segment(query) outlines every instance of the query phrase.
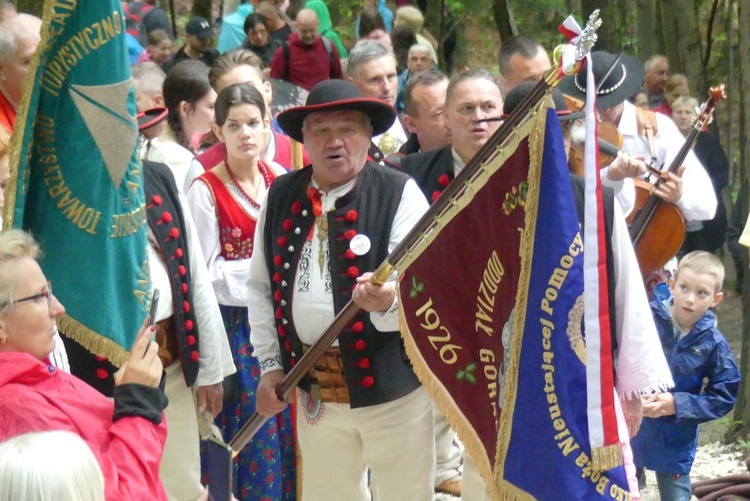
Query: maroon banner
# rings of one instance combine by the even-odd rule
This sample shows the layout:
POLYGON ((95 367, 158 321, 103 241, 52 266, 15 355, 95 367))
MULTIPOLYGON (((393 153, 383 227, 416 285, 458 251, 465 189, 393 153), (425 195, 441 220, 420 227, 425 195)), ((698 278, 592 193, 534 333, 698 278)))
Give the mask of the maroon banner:
POLYGON ((408 330, 405 335, 409 351, 418 375, 460 435, 480 471, 487 473, 494 471, 505 381, 498 377, 507 370, 512 315, 521 271, 520 249, 525 227, 525 208, 530 160, 528 138, 524 138, 510 156, 511 146, 504 148, 502 153, 487 163, 495 165, 496 174, 492 176, 489 168, 472 186, 458 204, 453 204, 441 215, 438 236, 414 258, 400 280, 400 293, 402 318, 408 330))

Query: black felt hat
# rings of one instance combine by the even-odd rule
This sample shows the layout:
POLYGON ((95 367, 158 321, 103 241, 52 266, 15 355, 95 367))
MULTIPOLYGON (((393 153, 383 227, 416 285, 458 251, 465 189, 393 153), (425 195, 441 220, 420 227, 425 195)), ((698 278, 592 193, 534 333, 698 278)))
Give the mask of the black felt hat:
POLYGON ((302 142, 302 127, 305 119, 310 113, 343 111, 360 111, 370 118, 374 136, 384 133, 393 125, 397 115, 396 110, 390 105, 378 99, 363 97, 357 86, 350 82, 338 79, 331 79, 318 83, 310 92, 304 106, 292 108, 284 111, 277 116, 277 121, 283 132, 298 142, 302 142))
MULTIPOLYGON (((523 82, 511 90, 504 101, 503 108, 503 113, 508 116, 531 91, 536 84, 535 82, 523 82)), ((568 108, 564 95, 561 91, 556 88, 552 90, 552 99, 557 112, 558 119, 561 121, 575 120, 584 116, 585 112, 571 112, 568 108)))
MULTIPOLYGON (((599 87, 599 83, 612 66, 617 56, 603 51, 592 52, 593 69, 595 84, 599 88, 597 92, 596 109, 605 109, 619 104, 636 94, 641 87, 645 72, 643 63, 634 58, 624 54, 609 74, 603 84, 599 87)), ((563 78, 558 87, 563 93, 578 99, 585 100, 586 92, 586 68, 577 74, 563 78)))
POLYGON ((141 132, 162 122, 168 115, 168 108, 158 107, 137 113, 138 126, 139 132, 141 132))

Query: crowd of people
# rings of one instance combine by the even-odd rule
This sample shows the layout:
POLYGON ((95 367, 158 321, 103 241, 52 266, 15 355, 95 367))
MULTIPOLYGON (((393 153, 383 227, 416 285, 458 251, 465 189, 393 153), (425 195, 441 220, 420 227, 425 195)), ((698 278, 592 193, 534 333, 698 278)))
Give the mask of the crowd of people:
MULTIPOLYGON (((261 0, 244 14, 245 40, 220 54, 213 46, 215 26, 197 16, 187 21, 179 50, 166 13, 150 1, 127 3, 128 32, 146 193, 150 279, 163 295, 151 323, 143 324, 126 364, 119 368, 92 354, 54 326, 64 311, 37 261, 41 249, 29 234, 13 229, 0 233, 0 452, 0 499, 208 499, 200 439, 212 435, 229 442, 255 411, 270 418, 234 461, 234 496, 240 500, 336 500, 431 500, 437 490, 472 500, 489 499, 489 490, 447 421, 415 376, 399 333, 399 306, 394 277, 380 284, 371 274, 490 138, 513 109, 552 66, 547 50, 530 37, 519 36, 503 41, 498 54, 499 76, 479 67, 450 74, 439 71, 441 44, 424 27, 424 12, 404 0, 393 13, 383 1, 366 0, 357 22, 358 43, 347 49, 337 35, 325 1, 308 0, 292 21, 277 1, 261 0), (351 298, 360 310, 287 402, 278 399, 277 386, 351 298), (309 90, 304 104, 273 115, 273 78, 309 90), (179 238, 163 238, 175 227, 179 238), (200 356, 188 349, 200 342, 200 356)), ((727 243, 728 213, 721 194, 728 182, 729 163, 716 136, 703 130, 675 172, 666 172, 691 131, 698 101, 684 75, 670 74, 667 57, 656 55, 644 61, 599 51, 592 54, 598 118, 617 127, 623 142, 613 162, 603 171, 614 333, 616 389, 633 447, 635 468, 655 470, 662 499, 688 500, 698 424, 730 412, 738 392, 739 372, 712 310, 723 298, 724 268, 717 254, 724 244, 750 247, 750 227, 727 243), (654 270, 640 270, 625 220, 638 210, 639 182, 658 180, 653 196, 676 207, 685 221, 686 235, 676 261, 654 270)), ((41 39, 42 21, 0 0, 0 210, 9 176, 10 138, 16 124, 29 62, 41 39)), ((565 77, 553 95, 567 150, 581 144, 586 125, 572 107, 586 99, 585 74, 565 77)), ((577 203, 583 204, 583 179, 571 173, 577 203)), ((747 250, 735 252, 739 271, 747 265, 747 250)), ((638 483, 634 477, 630 492, 637 497, 638 483)))

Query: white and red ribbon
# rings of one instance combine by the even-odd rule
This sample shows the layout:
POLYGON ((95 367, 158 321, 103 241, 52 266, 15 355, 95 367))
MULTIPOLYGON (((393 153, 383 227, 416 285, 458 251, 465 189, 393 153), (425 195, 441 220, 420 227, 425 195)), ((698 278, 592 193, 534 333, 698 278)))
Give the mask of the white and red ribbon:
POLYGON ((595 108, 596 95, 591 56, 587 55, 586 65, 587 79, 586 104, 586 133, 584 155, 585 183, 584 246, 584 320, 586 343, 586 365, 589 438, 592 451, 597 448, 619 445, 619 439, 616 415, 609 304, 607 267, 605 221, 598 158, 598 135, 595 108))

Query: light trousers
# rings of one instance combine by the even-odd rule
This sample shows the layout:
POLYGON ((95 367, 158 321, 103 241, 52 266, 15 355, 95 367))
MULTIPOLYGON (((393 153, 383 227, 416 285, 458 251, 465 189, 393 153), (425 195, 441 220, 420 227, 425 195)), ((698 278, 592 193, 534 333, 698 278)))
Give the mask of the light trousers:
POLYGON ((323 403, 314 411, 309 411, 310 396, 298 389, 297 431, 303 466, 303 501, 367 501, 371 498, 368 491, 367 470, 371 471, 371 488, 374 501, 430 501, 434 500, 435 451, 432 402, 423 387, 419 387, 411 393, 392 402, 361 408, 351 409, 349 404, 323 403))

